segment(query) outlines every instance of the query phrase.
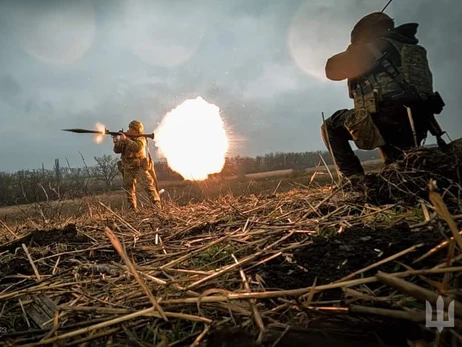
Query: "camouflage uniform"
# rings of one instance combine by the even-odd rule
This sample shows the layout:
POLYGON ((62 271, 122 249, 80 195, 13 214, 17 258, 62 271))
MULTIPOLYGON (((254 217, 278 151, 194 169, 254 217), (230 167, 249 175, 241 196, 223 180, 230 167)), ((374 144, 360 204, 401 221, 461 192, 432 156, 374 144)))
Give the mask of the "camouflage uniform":
MULTIPOLYGON (((137 179, 146 191, 151 202, 156 206, 160 206, 160 197, 157 188, 157 180, 154 169, 149 163, 145 152, 147 144, 147 139, 143 137, 133 138, 128 137, 124 140, 120 139, 114 143, 113 151, 117 154, 121 154, 121 161, 119 161, 119 169, 122 173, 124 186, 130 207, 135 210, 137 209, 136 188, 137 179)), ((143 126, 141 122, 137 121, 132 121, 128 127, 135 130, 139 133, 143 133, 143 126)))
POLYGON ((330 58, 326 65, 326 78, 337 81, 348 79, 349 96, 354 100, 354 109, 344 109, 336 111, 321 127, 322 140, 332 152, 341 173, 347 177, 364 175, 364 170, 348 142, 353 140, 359 149, 368 150, 378 149, 384 163, 388 164, 398 159, 404 150, 414 147, 414 137, 405 106, 411 107, 418 145, 426 137, 429 119, 433 114, 426 110, 426 105, 419 100, 410 100, 398 83, 383 71, 377 69, 377 57, 386 52, 402 73, 407 81, 416 86, 421 97, 425 97, 433 92, 433 82, 425 48, 419 45, 416 36, 418 23, 405 24, 395 28, 392 19, 384 14, 372 13, 359 21, 352 31, 351 43, 347 50, 330 58))

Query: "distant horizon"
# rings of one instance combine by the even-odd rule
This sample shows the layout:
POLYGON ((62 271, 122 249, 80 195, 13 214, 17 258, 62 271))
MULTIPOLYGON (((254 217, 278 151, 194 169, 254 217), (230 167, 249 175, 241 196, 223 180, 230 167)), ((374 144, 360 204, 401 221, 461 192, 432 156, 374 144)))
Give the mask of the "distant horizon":
MULTIPOLYGON (((263 157, 266 155, 280 153, 286 154, 289 153, 317 153, 319 152, 328 154, 327 148, 323 150, 305 151, 279 151, 269 152, 261 154, 254 156, 245 156, 237 154, 235 155, 227 155, 226 157, 232 158, 241 157, 246 157, 250 158, 263 157)), ((11 174, 21 171, 33 171, 42 169, 42 165, 38 167, 34 168, 26 168, 15 170, 10 171, 0 170, 0 173, 4 173, 11 174)), ((61 165, 61 167, 68 167, 67 164, 66 158, 54 158, 52 166, 47 166, 43 162, 43 168, 46 170, 52 170, 54 165, 54 160, 59 159, 60 163, 66 163, 66 165, 61 165)), ((361 150, 356 148, 352 142, 353 151, 361 153, 366 153, 370 152, 379 154, 378 149, 370 150, 361 150)), ((96 165, 96 162, 93 157, 90 159, 92 163, 91 165, 88 164, 89 160, 84 156, 83 156, 88 167, 92 167, 96 165)), ((422 147, 438 147, 437 142, 433 143, 427 143, 422 147)), ((110 152, 108 153, 104 153, 98 157, 105 155, 109 155, 115 158, 121 156, 110 152)), ((156 160, 152 154, 151 155, 155 162, 167 162, 166 158, 161 158, 156 160)), ((70 165, 71 168, 84 168, 85 166, 81 159, 81 166, 76 166, 70 165)))

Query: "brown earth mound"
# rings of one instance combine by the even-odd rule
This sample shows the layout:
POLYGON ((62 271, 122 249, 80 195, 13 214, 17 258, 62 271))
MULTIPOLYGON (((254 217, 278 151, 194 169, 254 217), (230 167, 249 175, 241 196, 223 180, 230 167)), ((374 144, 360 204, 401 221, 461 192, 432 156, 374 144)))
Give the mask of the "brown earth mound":
POLYGON ((338 317, 318 316, 312 321, 309 328, 292 328, 288 330, 276 325, 271 325, 268 329, 267 337, 259 344, 254 342, 255 338, 244 329, 218 329, 211 332, 206 347, 260 347, 264 346, 293 347, 299 346, 320 347, 330 346, 351 347, 398 347, 421 346, 411 344, 420 341, 432 341, 434 335, 419 328, 417 324, 404 321, 374 321, 374 319, 360 320, 342 319, 338 317))
POLYGON ((73 246, 80 244, 83 242, 88 241, 87 238, 82 235, 78 235, 76 225, 74 224, 69 224, 61 229, 53 228, 49 230, 36 230, 32 231, 25 236, 17 240, 4 244, 0 246, 0 253, 7 251, 14 252, 23 243, 27 245, 41 246, 45 247, 52 244, 59 243, 64 243, 73 246))
MULTIPOLYGON (((88 238, 82 235, 77 233, 77 229, 75 224, 70 224, 61 229, 54 228, 49 230, 35 230, 21 238, 0 246, 0 253, 7 252, 15 256, 18 252, 23 253, 22 244, 29 248, 41 247, 40 255, 43 257, 54 253, 51 247, 57 244, 62 244, 73 249, 79 249, 85 246, 88 242, 88 238)), ((7 261, 3 261, 0 270, 0 284, 15 282, 17 281, 16 276, 18 274, 28 276, 35 275, 29 262, 26 262, 24 258, 13 256, 7 261)), ((40 269, 40 265, 37 267, 40 269)))
MULTIPOLYGON (((416 259, 430 250, 441 242, 441 234, 433 230, 420 230, 416 232, 411 231, 406 223, 389 228, 352 227, 329 238, 318 237, 314 239, 312 244, 297 248, 293 253, 285 258, 280 257, 267 263, 258 269, 258 273, 262 276, 269 289, 291 289, 311 286, 316 278, 317 284, 327 284, 339 280, 357 270, 366 267, 415 245, 422 244, 418 249, 399 258, 400 263, 410 264, 416 259)), ((434 266, 444 261, 446 253, 442 252, 415 264, 412 268, 417 269, 434 266)), ((379 270, 386 272, 402 271, 405 269, 395 262, 390 262, 364 273, 365 276, 372 276, 379 270)), ((323 299, 339 299, 341 295, 341 289, 329 291, 324 293, 323 299)))
POLYGON ((438 187, 444 192, 446 203, 451 210, 461 210, 461 202, 460 197, 462 181, 462 138, 452 142, 443 150, 437 147, 433 147, 429 148, 425 147, 418 148, 408 151, 403 159, 383 168, 380 172, 367 173, 364 183, 366 187, 368 202, 380 205, 391 203, 397 203, 409 205, 414 205, 419 199, 428 200, 428 184, 430 180, 435 180, 438 187))

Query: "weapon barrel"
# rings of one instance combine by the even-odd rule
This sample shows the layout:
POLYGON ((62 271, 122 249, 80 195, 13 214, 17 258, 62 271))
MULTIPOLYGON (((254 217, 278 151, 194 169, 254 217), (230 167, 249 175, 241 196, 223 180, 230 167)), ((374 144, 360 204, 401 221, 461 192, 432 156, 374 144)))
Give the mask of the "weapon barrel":
POLYGON ((144 137, 154 139, 155 136, 154 133, 146 134, 131 134, 123 133, 128 137, 135 137, 133 138, 144 137))
POLYGON ((129 135, 126 136, 142 137, 144 137, 154 139, 155 136, 154 133, 147 134, 147 133, 145 134, 129 135))
POLYGON ((85 133, 93 134, 106 135, 116 136, 121 134, 122 133, 123 133, 128 137, 132 138, 143 137, 154 139, 155 136, 154 133, 146 134, 129 134, 125 132, 121 131, 114 132, 106 129, 103 133, 103 131, 84 129, 78 128, 74 128, 70 129, 62 129, 62 131, 64 131, 82 134, 85 133))
POLYGON ((101 134, 105 134, 102 131, 92 130, 78 128, 74 128, 72 129, 62 129, 62 131, 64 131, 76 133, 84 133, 101 134))
POLYGON ((154 133, 146 134, 145 133, 139 134, 129 134, 126 132, 120 131, 116 132, 106 131, 106 134, 113 136, 115 136, 119 135, 123 133, 126 136, 130 138, 134 138, 143 137, 154 139, 155 136, 154 133))

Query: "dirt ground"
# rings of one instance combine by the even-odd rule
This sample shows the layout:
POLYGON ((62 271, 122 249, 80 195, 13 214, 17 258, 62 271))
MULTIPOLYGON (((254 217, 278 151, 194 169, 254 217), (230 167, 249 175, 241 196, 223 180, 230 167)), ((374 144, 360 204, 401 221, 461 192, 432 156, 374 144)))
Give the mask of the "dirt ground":
MULTIPOLYGON (((366 222, 348 223, 358 217, 349 212, 337 212, 350 203, 358 214, 364 212, 364 202, 356 204, 350 200, 332 202, 326 201, 313 208, 329 194, 329 189, 318 189, 316 193, 308 189, 330 181, 326 173, 313 182, 312 176, 304 172, 281 176, 223 182, 205 181, 166 189, 177 219, 177 225, 167 218, 158 224, 159 233, 171 249, 164 256, 187 253, 194 241, 201 245, 204 239, 221 237, 237 227, 245 229, 248 221, 255 218, 266 221, 258 227, 267 232, 286 227, 281 216, 287 215, 288 222, 298 220, 297 228, 315 228, 328 215, 335 216, 324 224, 334 229, 332 236, 320 235, 307 238, 303 233, 297 234, 285 244, 278 245, 284 250, 280 256, 244 271, 254 282, 259 278, 264 285, 264 291, 273 291, 306 288, 338 281, 356 271, 418 244, 416 250, 364 273, 360 277, 374 276, 378 270, 391 273, 413 269, 430 268, 445 261, 447 248, 418 263, 412 262, 442 242, 450 234, 435 222, 430 226, 412 229, 398 213, 385 225, 366 222), (234 211, 227 207, 224 200, 206 205, 218 196, 233 196, 234 211), (199 224, 189 222, 201 214, 201 210, 205 212, 199 224), (282 247, 299 242, 304 244, 287 250, 282 247), (213 219, 212 209, 220 213, 222 219, 213 219)), ((26 245, 37 262, 38 272, 50 275, 59 258, 59 276, 73 282, 73 277, 65 277, 69 273, 95 279, 95 285, 108 285, 103 275, 112 276, 128 286, 130 282, 119 274, 111 274, 110 264, 122 262, 120 257, 106 239, 101 245, 102 225, 126 225, 119 220, 107 218, 102 215, 101 219, 77 224, 69 223, 65 227, 41 228, 36 221, 36 230, 20 240, 0 244, 0 253, 3 257, 0 269, 0 288, 7 288, 22 278, 20 287, 24 289, 35 286, 33 269, 22 248, 22 244, 26 245), (91 270, 84 274, 74 269, 84 265, 91 270)), ((340 314, 327 314, 304 309, 302 305, 292 309, 283 320, 297 327, 286 333, 284 325, 278 325, 287 311, 278 312, 276 308, 287 303, 289 298, 258 299, 260 311, 276 311, 264 319, 269 332, 264 345, 272 347, 279 338, 278 347, 308 345, 313 347, 330 345, 343 346, 408 346, 408 340, 433 339, 415 323, 388 319, 340 314)), ((131 259, 140 266, 152 266, 157 276, 164 276, 157 268, 163 256, 160 246, 153 242, 153 216, 136 217, 119 213, 138 228, 145 221, 144 237, 134 246, 131 237, 126 238, 124 246, 131 259)), ((260 237, 265 238, 264 233, 253 230, 255 239, 247 240, 245 235, 226 254, 227 245, 220 245, 216 254, 197 255, 203 266, 215 258, 228 259, 233 252, 242 258, 260 250, 260 237), (238 247, 246 248, 245 254, 238 254, 238 247)), ((255 335, 248 335, 242 330, 221 332, 213 327, 206 346, 224 347, 223 340, 234 341, 233 346, 254 346, 255 335)), ((346 307, 359 299, 350 292, 334 289, 315 294, 313 301, 320 305, 324 303, 333 307, 346 307)), ((378 299, 372 306, 390 309, 402 308, 396 300, 379 300, 394 293, 391 287, 385 290, 383 284, 371 283, 360 288, 362 293, 367 292, 378 299)), ((217 286, 226 290, 234 290, 242 285, 238 271, 233 271, 233 278, 211 283, 204 292, 217 286)), ((199 267, 192 261, 182 265, 184 271, 206 270, 212 272, 221 265, 214 264, 213 270, 199 267)), ((120 208, 113 196, 105 196, 103 201, 115 209, 120 208)), ((78 214, 85 214, 96 208, 88 203, 86 207, 79 207, 78 214)), ((26 331, 28 327, 23 318, 18 318, 18 330, 26 331)), ((69 293, 59 299, 65 304, 73 299, 69 293)), ((17 309, 17 301, 11 300, 7 309, 17 309)), ((3 219, 9 226, 14 220, 14 214, 3 219)), ((462 276, 457 273, 455 282, 462 284, 462 276)), ((233 324, 239 325, 240 316, 233 317, 233 324)), ((123 201, 123 193, 118 192, 118 201, 123 201)), ((455 261, 451 266, 460 266, 462 261, 455 261)), ((179 275, 171 281, 186 278, 179 275)), ((441 273, 434 281, 441 281, 441 273)), ((95 289, 94 296, 101 294, 95 289)), ((129 308, 135 301, 126 304, 129 308)))
MULTIPOLYGON (((329 238, 315 237, 312 244, 298 248, 259 267, 248 275, 259 275, 265 283, 265 290, 290 289, 304 288, 312 285, 315 280, 317 285, 331 283, 349 275, 353 272, 399 252, 420 243, 424 244, 415 251, 399 258, 399 262, 391 262, 364 273, 365 277, 373 275, 379 270, 387 272, 405 271, 401 264, 409 264, 423 254, 441 242, 442 236, 433 230, 413 232, 406 223, 387 228, 350 228, 329 238)), ((339 346, 381 346, 380 341, 385 342, 387 346, 408 346, 407 339, 423 339, 425 334, 416 324, 383 319, 379 320, 372 318, 355 320, 350 317, 344 319, 340 316, 317 315, 312 313, 313 322, 309 327, 285 333, 278 346, 295 346, 310 342, 310 346, 325 346, 326 339, 339 346)), ((80 233, 73 223, 62 229, 39 230, 32 233, 26 238, 0 247, 0 253, 8 251, 13 252, 24 243, 31 249, 42 248, 42 258, 48 255, 46 248, 54 244, 66 244, 68 250, 85 249, 90 241, 80 233)), ((11 257, 9 261, 3 263, 0 269, 0 286, 16 281, 8 277, 18 275, 33 275, 34 273, 27 259, 11 257)), ((252 335, 248 335, 243 331, 219 331, 212 333, 207 346, 223 346, 221 340, 234 341, 233 346, 255 346, 252 335)), ((315 296, 314 300, 320 301, 339 300, 339 304, 346 305, 350 298, 337 288, 315 296)), ((446 252, 441 253, 412 266, 415 269, 435 266, 444 261, 446 252)), ((90 262, 106 264, 109 260, 117 261, 119 257, 115 253, 108 254, 109 258, 97 253, 95 257, 90 257, 90 262)), ((274 326, 268 336, 268 347, 283 334, 284 329, 274 326)), ((50 270, 45 266, 39 265, 39 271, 43 273, 50 270)), ((373 291, 378 288, 379 284, 369 284, 369 288, 373 291)), ((385 303, 374 307, 392 308, 385 303)), ((66 261, 59 266, 66 267, 66 261)), ((452 266, 461 265, 459 261, 452 266)), ((35 281, 26 281, 33 285, 35 281)), ((56 253, 50 250, 49 254, 56 253)), ((382 291, 381 295, 387 294, 382 291)))
MULTIPOLYGON (((269 288, 276 289, 291 289, 311 286, 315 280, 317 284, 327 284, 339 280, 357 270, 368 266, 417 244, 424 244, 415 251, 401 257, 399 261, 405 264, 410 264, 416 259, 441 242, 442 236, 433 230, 412 232, 406 223, 389 228, 380 228, 374 229, 366 227, 357 228, 357 227, 350 228, 330 238, 316 238, 311 245, 297 248, 287 261, 280 257, 265 264, 259 271, 269 288)), ((374 275, 378 270, 389 272, 405 271, 405 269, 396 262, 390 262, 364 273, 365 277, 374 275)), ((413 269, 434 266, 444 261, 446 253, 442 252, 437 255, 416 264, 413 269)), ((342 292, 333 290, 324 293, 320 300, 338 299, 342 292)))

